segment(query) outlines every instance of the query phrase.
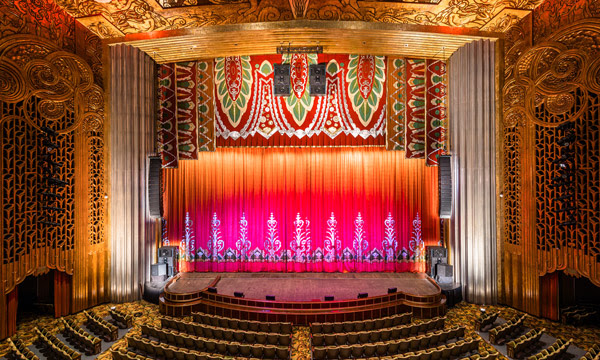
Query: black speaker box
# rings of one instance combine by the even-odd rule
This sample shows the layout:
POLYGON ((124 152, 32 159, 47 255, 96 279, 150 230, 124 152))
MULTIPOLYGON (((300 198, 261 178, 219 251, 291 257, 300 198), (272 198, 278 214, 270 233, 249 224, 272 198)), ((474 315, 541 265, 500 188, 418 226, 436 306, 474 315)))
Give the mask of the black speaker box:
POLYGON ((286 64, 274 64, 274 78, 273 85, 274 87, 273 92, 275 96, 289 96, 291 92, 290 67, 290 63, 286 64))
POLYGON ((167 274, 167 265, 163 263, 157 263, 151 265, 151 276, 166 276, 167 274))
POLYGON ((326 95, 326 63, 320 64, 313 64, 309 66, 309 80, 310 96, 319 96, 326 95))
POLYGON ((178 247, 174 246, 163 246, 158 249, 158 256, 161 257, 172 257, 172 258, 176 257, 176 256, 178 252, 178 247))
POLYGON ((167 266, 173 267, 174 265, 174 258, 172 257, 159 257, 158 259, 158 263, 163 263, 167 264, 167 266))
POLYGON ((427 246, 426 251, 426 270, 427 274, 433 278, 437 275, 436 273, 436 269, 435 265, 441 263, 447 263, 447 249, 441 246, 427 246))
POLYGON ((163 214, 162 191, 162 170, 161 172, 162 162, 160 156, 149 156, 148 172, 147 177, 147 192, 149 212, 151 217, 156 218, 160 218, 163 214))
POLYGON ((439 283, 449 284, 454 282, 453 273, 453 266, 446 263, 440 263, 436 265, 436 281, 439 283))
POLYGON ((439 212, 440 218, 450 218, 452 210, 452 188, 451 165, 451 155, 441 155, 438 160, 439 162, 438 174, 439 188, 439 212))

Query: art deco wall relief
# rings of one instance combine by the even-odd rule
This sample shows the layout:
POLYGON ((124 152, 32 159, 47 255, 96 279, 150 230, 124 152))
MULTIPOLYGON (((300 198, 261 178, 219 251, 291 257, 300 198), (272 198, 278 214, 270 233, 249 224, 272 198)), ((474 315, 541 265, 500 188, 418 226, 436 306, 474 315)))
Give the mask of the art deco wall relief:
POLYGON ((504 89, 503 200, 504 227, 505 295, 508 303, 534 313, 539 300, 539 276, 558 270, 564 270, 571 275, 588 277, 595 285, 600 285, 600 130, 600 18, 590 18, 575 22, 553 33, 542 42, 528 48, 527 40, 517 43, 506 52, 506 81, 504 89), (521 283, 525 289, 513 291, 532 291, 533 297, 523 297, 509 289, 521 283), (571 128, 572 137, 567 138, 565 128, 571 128), (510 268, 513 261, 519 262, 516 267, 510 268))
POLYGON ((74 296, 80 289, 78 282, 86 277, 77 273, 77 269, 87 267, 86 260, 95 253, 103 253, 106 246, 104 229, 105 213, 105 197, 104 100, 103 90, 94 82, 93 69, 79 56, 64 50, 49 41, 33 35, 15 34, 0 39, 0 148, 1 154, 0 193, 2 213, 0 231, 3 293, 9 292, 28 275, 41 273, 53 268, 74 275, 74 296), (59 198, 51 202, 40 193, 48 186, 41 153, 50 152, 57 165, 55 177, 67 183, 64 187, 54 188, 59 198), (53 140, 58 146, 52 151, 42 144, 43 125, 59 133, 53 140), (40 221, 45 218, 51 218, 59 226, 45 225, 40 221), (48 205, 65 211, 44 209, 48 205))

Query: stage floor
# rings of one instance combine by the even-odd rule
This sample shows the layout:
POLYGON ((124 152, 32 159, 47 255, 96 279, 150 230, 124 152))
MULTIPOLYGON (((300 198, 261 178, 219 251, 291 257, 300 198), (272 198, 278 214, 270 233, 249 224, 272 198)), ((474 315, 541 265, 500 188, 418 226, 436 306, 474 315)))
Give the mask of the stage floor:
POLYGON ((363 273, 181 273, 180 279, 169 285, 168 290, 173 293, 189 293, 201 290, 207 287, 220 275, 220 281, 215 285, 219 294, 233 296, 234 291, 242 291, 247 299, 260 299, 264 300, 266 295, 275 295, 277 301, 303 301, 324 300, 325 296, 333 295, 336 300, 348 300, 357 298, 358 293, 368 293, 369 297, 387 294, 387 288, 396 287, 399 292, 403 292, 413 295, 425 296, 439 294, 438 288, 428 280, 426 275, 422 273, 363 273))

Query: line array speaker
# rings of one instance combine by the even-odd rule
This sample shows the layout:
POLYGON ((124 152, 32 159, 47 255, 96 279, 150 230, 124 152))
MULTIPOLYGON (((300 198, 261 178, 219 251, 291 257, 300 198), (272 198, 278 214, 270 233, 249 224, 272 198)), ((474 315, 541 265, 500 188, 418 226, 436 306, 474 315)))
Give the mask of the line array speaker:
POLYGON ((274 64, 274 82, 273 80, 274 91, 273 89, 274 96, 289 96, 291 91, 291 85, 290 72, 291 68, 289 63, 285 64, 274 64))
POLYGON ((440 218, 447 218, 447 219, 451 217, 452 203, 452 188, 451 165, 451 155, 441 155, 438 160, 439 160, 438 176, 439 186, 439 212, 440 218))
POLYGON ((319 64, 311 64, 309 67, 309 78, 310 96, 319 96, 326 95, 326 63, 321 63, 319 64))
POLYGON ((162 190, 162 173, 161 169, 162 163, 160 156, 149 156, 149 162, 147 182, 147 192, 149 212, 151 217, 158 218, 162 217, 163 213, 162 190))

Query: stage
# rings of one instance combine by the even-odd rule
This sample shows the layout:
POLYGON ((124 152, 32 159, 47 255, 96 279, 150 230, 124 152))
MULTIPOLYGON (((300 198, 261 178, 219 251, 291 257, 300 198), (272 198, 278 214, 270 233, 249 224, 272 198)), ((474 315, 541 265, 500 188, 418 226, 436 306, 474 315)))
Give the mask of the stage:
POLYGON ((268 321, 289 321, 299 324, 308 324, 315 321, 347 321, 386 316, 403 312, 412 312, 416 317, 427 318, 446 314, 445 298, 441 293, 441 289, 433 280, 423 273, 273 273, 197 273, 181 273, 169 282, 160 298, 161 313, 174 316, 183 316, 195 311, 243 319, 262 319, 268 321), (264 300, 267 295, 275 295, 275 301, 264 300), (243 292, 244 298, 234 297, 234 292, 243 292), (368 293, 366 298, 357 299, 358 293, 368 293), (325 296, 334 296, 334 301, 324 301, 325 296), (388 288, 396 288, 397 292, 388 294, 388 288), (208 291, 209 286, 217 289, 216 293, 208 291))
POLYGON ((234 292, 243 292, 246 299, 264 300, 266 295, 274 295, 277 301, 304 302, 309 301, 323 301, 325 296, 334 296, 336 300, 349 300, 357 298, 358 293, 368 293, 369 297, 384 295, 388 294, 388 288, 397 288, 397 291, 419 296, 433 296, 437 294, 439 289, 427 279, 426 275, 422 273, 182 273, 179 279, 169 285, 166 290, 172 293, 181 294, 199 291, 211 285, 217 288, 217 293, 223 295, 234 296, 234 292))

